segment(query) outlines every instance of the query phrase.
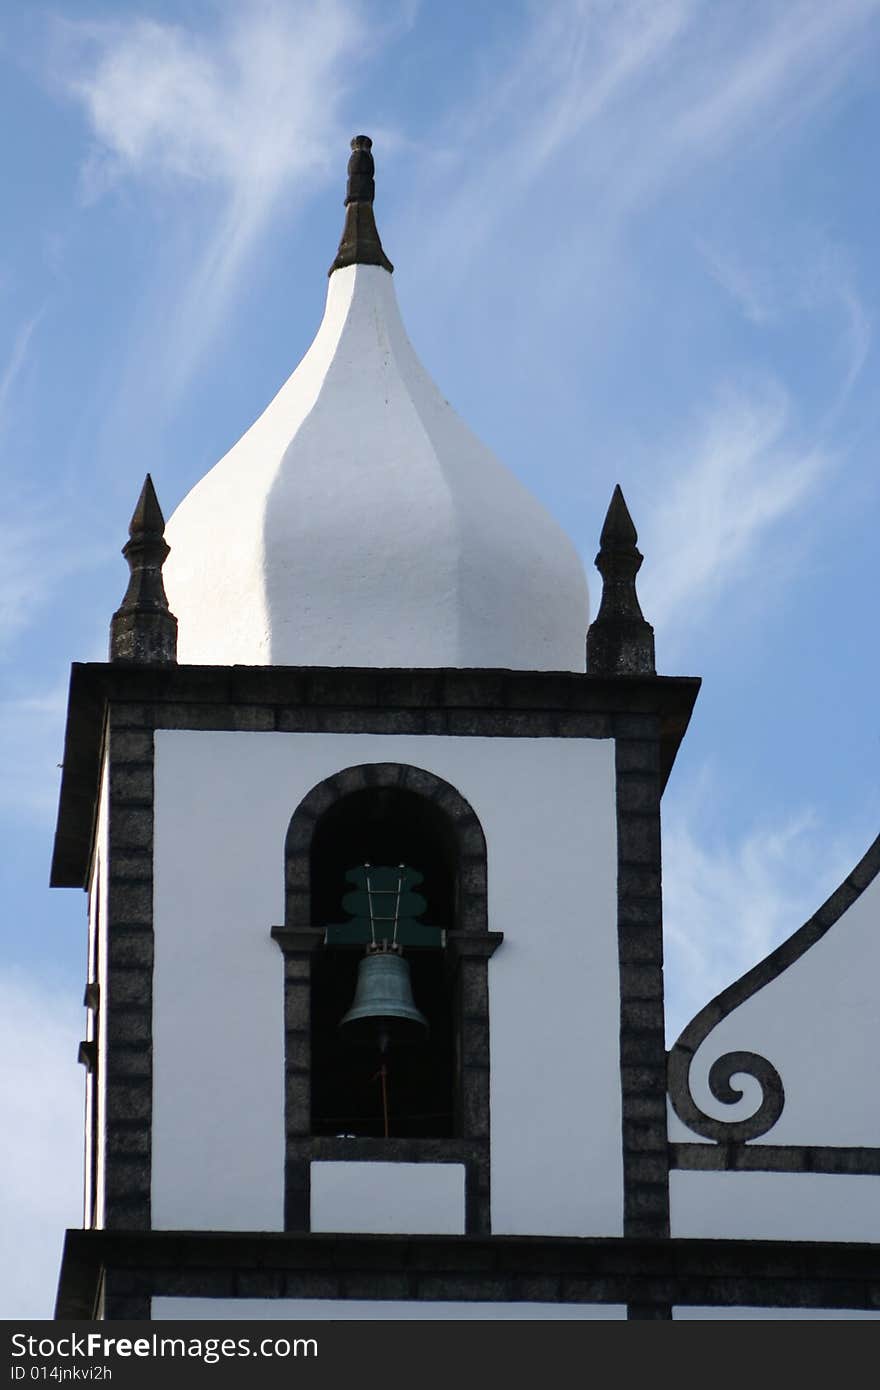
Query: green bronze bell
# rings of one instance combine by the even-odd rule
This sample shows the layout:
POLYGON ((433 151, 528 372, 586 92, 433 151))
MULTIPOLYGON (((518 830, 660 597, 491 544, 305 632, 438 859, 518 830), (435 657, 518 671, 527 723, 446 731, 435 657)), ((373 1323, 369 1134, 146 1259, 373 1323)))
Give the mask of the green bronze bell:
POLYGON ((398 946, 384 941, 381 945, 370 946, 360 962, 354 1000, 339 1025, 352 1040, 377 1044, 384 1053, 392 1042, 422 1037, 429 1023, 416 1005, 413 997, 409 965, 398 946))

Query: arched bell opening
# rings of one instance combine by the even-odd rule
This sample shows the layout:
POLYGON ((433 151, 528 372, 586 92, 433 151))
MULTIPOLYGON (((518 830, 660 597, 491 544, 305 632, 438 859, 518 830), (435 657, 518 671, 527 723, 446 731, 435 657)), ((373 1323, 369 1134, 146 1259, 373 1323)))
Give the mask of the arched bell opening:
POLYGON ((346 767, 313 787, 293 812, 285 842, 285 922, 271 929, 284 959, 285 1155, 285 1230, 310 1229, 310 1166, 314 1161, 366 1160, 461 1163, 465 1169, 466 1231, 486 1235, 491 1227, 488 965, 503 933, 489 929, 486 838, 474 809, 454 786, 422 768, 393 762, 346 767), (353 886, 345 875, 364 862, 393 870, 401 865, 423 875, 424 908, 412 925, 446 930, 445 943, 403 945, 411 969, 412 1005, 431 1025, 424 1047, 396 1065, 396 1076, 389 1075, 389 1129, 385 1138, 376 1056, 342 1048, 339 1024, 355 1001, 358 966, 364 956, 365 940, 346 941, 330 929, 352 919, 342 900, 353 886))
POLYGON ((355 791, 331 804, 315 825, 309 856, 312 924, 324 930, 324 945, 313 957, 311 977, 311 1133, 317 1136, 444 1138, 457 1133, 454 980, 446 947, 446 933, 455 928, 459 854, 449 818, 436 804, 403 786, 373 786, 355 791), (381 1017, 370 1027, 371 1001, 376 1000, 383 965, 404 993, 411 987, 411 1026, 385 1029, 381 1017), (368 948, 402 947, 401 961, 364 961, 368 948), (353 1003, 366 1018, 350 1023, 353 1003))

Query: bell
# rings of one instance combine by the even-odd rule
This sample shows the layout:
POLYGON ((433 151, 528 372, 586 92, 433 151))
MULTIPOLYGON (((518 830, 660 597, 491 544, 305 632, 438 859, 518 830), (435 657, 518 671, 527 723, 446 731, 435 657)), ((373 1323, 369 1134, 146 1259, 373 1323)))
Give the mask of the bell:
POLYGON ((417 1007, 413 998, 409 965, 398 947, 387 945, 379 948, 371 948, 360 962, 354 1000, 339 1025, 353 1041, 377 1044, 383 1054, 391 1043, 419 1037, 428 1026, 427 1020, 417 1007))

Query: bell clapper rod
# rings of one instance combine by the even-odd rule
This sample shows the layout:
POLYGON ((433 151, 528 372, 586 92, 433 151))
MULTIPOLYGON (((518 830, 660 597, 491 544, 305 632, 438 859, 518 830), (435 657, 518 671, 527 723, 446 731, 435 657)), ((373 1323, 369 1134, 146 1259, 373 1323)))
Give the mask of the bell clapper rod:
POLYGON ((399 863, 398 867, 399 871, 397 891, 395 904, 392 942, 396 947, 398 940, 398 929, 400 906, 400 901, 403 884, 403 875, 405 866, 399 863))
POLYGON ((387 1057, 389 1038, 388 1033, 383 1029, 379 1034, 379 1045, 381 1060, 379 1071, 375 1074, 373 1080, 380 1080, 382 1102, 384 1137, 388 1138, 390 1133, 389 1120, 389 1107, 387 1057))
POLYGON ((376 947, 376 938, 374 914, 373 901, 373 895, 369 872, 371 865, 365 862, 364 866, 370 918, 371 946, 376 947))
POLYGON ((388 1096, 387 1073, 387 1064, 384 1058, 380 1069, 381 1092, 382 1096, 383 1115, 384 1137, 389 1138, 389 1111, 388 1096))

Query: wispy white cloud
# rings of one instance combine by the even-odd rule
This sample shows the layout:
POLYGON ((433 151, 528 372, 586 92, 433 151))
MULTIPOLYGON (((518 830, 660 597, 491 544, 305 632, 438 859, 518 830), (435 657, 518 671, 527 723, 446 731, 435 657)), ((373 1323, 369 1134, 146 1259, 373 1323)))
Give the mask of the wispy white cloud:
POLYGON ((338 154, 340 103, 370 41, 357 0, 284 0, 245 0, 242 4, 220 6, 215 27, 198 29, 134 17, 100 24, 64 21, 56 66, 65 89, 85 110, 95 142, 83 175, 86 191, 93 199, 126 180, 146 181, 179 199, 187 190, 213 198, 210 231, 174 279, 174 303, 163 304, 163 336, 172 344, 175 376, 183 383, 213 334, 283 193, 308 190, 326 173, 330 147, 338 154))
POLYGON ((771 248, 765 246, 749 255, 731 246, 722 247, 699 239, 696 246, 712 278, 732 299, 746 319, 757 326, 797 324, 809 317, 826 333, 833 351, 837 344, 837 389, 831 388, 832 410, 839 408, 859 378, 871 348, 873 332, 872 318, 859 291, 856 267, 846 248, 815 228, 788 227, 783 248, 775 240, 771 248))
POLYGON ((66 684, 44 694, 0 701, 0 758, 4 771, 0 789, 0 818, 9 818, 19 827, 31 820, 49 831, 54 821, 57 807, 64 720, 67 696, 66 684))
POLYGON ((0 1098, 6 1139, 0 1146, 0 1196, 6 1256, 0 1263, 0 1315, 7 1319, 51 1319, 65 1228, 82 1224, 83 1089, 75 1058, 83 1017, 71 994, 47 988, 24 972, 0 972, 0 1052, 5 1060, 0 1079, 0 1098))
POLYGON ((759 135, 763 143, 794 121, 803 119, 815 105, 826 100, 846 77, 848 64, 860 57, 865 29, 878 15, 878 0, 841 0, 832 7, 819 0, 774 0, 748 7, 748 23, 743 22, 742 6, 731 10, 704 4, 691 6, 693 44, 681 55, 688 59, 686 76, 678 72, 680 95, 674 115, 661 139, 672 157, 682 158, 692 153, 702 158, 716 156, 741 135, 759 135))
POLYGON ((44 573, 40 563, 43 556, 51 553, 53 524, 49 518, 29 520, 18 516, 11 519, 0 520, 0 644, 4 643, 28 625, 35 609, 48 593, 51 586, 44 573))
POLYGON ((840 305, 845 319, 848 354, 848 363, 844 386, 844 391, 847 395, 860 376, 870 351, 873 333, 873 322, 864 304, 852 286, 841 287, 840 296, 840 305))
MULTIPOLYGON (((505 66, 494 64, 469 102, 462 100, 448 116, 446 132, 421 159, 422 177, 433 184, 443 174, 444 199, 432 210, 431 227, 420 226, 419 252, 426 261, 447 260, 446 248, 456 246, 456 264, 463 267, 493 238, 497 227, 564 151, 570 157, 573 208, 589 201, 590 193, 610 175, 613 162, 600 134, 613 112, 632 111, 639 86, 655 68, 662 67, 691 14, 692 0, 647 5, 635 0, 613 7, 586 0, 565 0, 557 5, 533 7, 531 24, 505 66)), ((588 240, 595 236, 597 219, 594 215, 587 227, 588 240)), ((611 187, 619 187, 619 177, 603 189, 602 209, 611 187)))
POLYGON ((839 364, 842 380, 833 408, 838 409, 844 402, 860 376, 866 362, 871 346, 873 328, 871 316, 860 294, 854 265, 845 248, 824 235, 815 235, 813 253, 801 272, 800 294, 807 309, 816 313, 830 314, 836 319, 840 341, 839 364))
POLYGON ((430 260, 454 244, 459 265, 487 245, 504 246, 497 230, 530 190, 551 178, 563 160, 568 181, 572 251, 587 262, 599 244, 617 237, 621 223, 662 193, 760 138, 762 148, 834 95, 861 56, 865 30, 879 14, 878 0, 800 0, 731 7, 707 4, 702 0, 623 0, 613 7, 601 0, 564 0, 534 8, 532 27, 503 66, 494 66, 470 101, 460 102, 432 159, 422 161, 425 179, 434 180, 443 169, 445 197, 422 241, 422 253, 430 260))
POLYGON ((25 364, 34 331, 42 317, 42 309, 22 323, 14 336, 11 348, 5 366, 0 374, 0 428, 2 428, 13 389, 25 364))
POLYGON ((360 11, 351 0, 331 0, 323 5, 247 0, 239 6, 220 6, 218 27, 202 30, 134 17, 100 24, 66 21, 64 27, 68 90, 85 106, 96 141, 87 175, 95 192, 126 176, 220 184, 238 194, 247 190, 256 201, 274 198, 280 182, 312 173, 323 164, 324 150, 320 131, 335 119, 335 106, 345 85, 342 63, 361 41, 360 11), (314 100, 327 82, 329 107, 314 100))
POLYGON ((706 833, 709 808, 718 804, 718 790, 711 777, 696 778, 688 795, 679 799, 663 820, 665 973, 667 1002, 667 1030, 670 1044, 702 1005, 764 957, 805 922, 851 870, 871 838, 868 827, 850 826, 835 834, 807 807, 774 826, 757 816, 754 826, 738 837, 727 839, 706 833))
MULTIPOLYGON (((101 522, 93 522, 88 538, 84 528, 71 528, 69 514, 59 499, 64 489, 50 495, 45 488, 45 475, 34 471, 29 451, 33 428, 30 424, 23 464, 18 448, 9 448, 4 437, 4 451, 8 454, 3 512, 0 516, 0 659, 4 656, 11 642, 28 628, 38 612, 64 578, 96 562, 101 522)), ((34 406, 31 399, 22 407, 22 382, 28 372, 37 330, 46 310, 42 308, 23 321, 14 334, 0 376, 0 438, 17 427, 22 420, 30 421, 34 406)))
POLYGON ((792 232, 784 255, 776 249, 750 262, 734 250, 699 247, 710 272, 752 324, 797 330, 806 324, 819 339, 828 364, 826 400, 796 402, 774 378, 754 379, 718 390, 692 426, 653 462, 652 477, 662 483, 644 517, 644 539, 652 561, 641 582, 647 610, 658 627, 663 628, 666 657, 674 660, 675 644, 705 621, 722 600, 731 599, 737 584, 736 606, 741 610, 748 591, 743 586, 760 557, 766 580, 768 554, 778 581, 786 579, 786 559, 805 537, 782 526, 817 500, 835 465, 835 451, 827 444, 834 421, 865 366, 872 344, 872 321, 858 291, 854 266, 845 249, 813 229, 792 232), (801 442, 811 419, 810 444, 801 442))
POLYGON ((102 562, 107 551, 98 527, 90 537, 81 533, 71 534, 68 518, 55 498, 35 499, 30 489, 27 496, 10 495, 4 517, 0 517, 0 657, 4 654, 12 641, 26 631, 65 578, 102 562))
POLYGON ((767 324, 775 318, 778 312, 772 287, 754 267, 745 265, 741 258, 731 251, 724 251, 701 240, 697 242, 697 248, 714 280, 735 302, 746 319, 756 325, 767 324))
MULTIPOLYGON (((422 160, 415 176, 445 189, 427 228, 422 218, 423 197, 413 197, 418 230, 409 237, 420 265, 416 281, 442 265, 444 281, 479 264, 506 286, 505 272, 535 272, 541 310, 525 310, 515 323, 537 374, 543 367, 527 318, 560 335, 548 357, 551 375, 566 374, 564 346, 574 338, 581 370, 601 351, 606 323, 618 335, 622 308, 646 315, 650 332, 667 313, 672 352, 681 352, 691 307, 698 323, 707 297, 663 297, 663 277, 675 274, 674 257, 667 259, 659 205, 676 207, 675 235, 681 237, 681 204, 700 208, 699 189, 711 188, 710 207, 719 205, 718 169, 735 179, 744 156, 760 161, 842 91, 855 68, 880 37, 878 0, 793 0, 727 7, 691 0, 624 0, 613 7, 596 0, 533 7, 532 29, 448 120, 445 138, 422 160), (646 311, 637 302, 641 281, 651 297, 646 311), (650 259, 659 228, 664 259, 650 259), (556 318, 547 313, 550 297, 559 299, 556 318), (647 255, 638 235, 643 230, 651 240, 647 255), (543 209, 567 209, 551 221, 543 209)), ((871 324, 846 255, 817 233, 801 235, 790 265, 783 264, 793 232, 788 224, 775 262, 752 261, 735 243, 702 248, 711 272, 752 322, 767 327, 784 317, 811 318, 810 368, 821 362, 828 393, 820 401, 787 382, 785 358, 771 376, 740 382, 738 365, 716 358, 716 386, 706 404, 711 356, 693 365, 700 410, 664 460, 656 458, 656 432, 646 441, 652 456, 637 517, 651 562, 642 579, 646 611, 659 627, 701 622, 747 571, 761 544, 773 534, 775 564, 785 570, 788 540, 780 525, 817 497, 835 459, 825 426, 834 404, 857 380, 870 349, 871 324)), ((631 329, 625 388, 635 403, 640 398, 638 330, 631 329)), ((592 458, 601 458, 601 440, 594 430, 592 458)), ((673 660, 668 631, 664 636, 665 661, 673 660)))
POLYGON ((655 477, 662 483, 646 513, 642 538, 652 563, 641 584, 646 610, 657 627, 668 629, 665 649, 688 629, 704 620, 730 586, 746 574, 769 533, 811 497, 831 466, 831 457, 820 450, 796 447, 789 437, 790 409, 787 395, 778 384, 768 380, 742 388, 729 388, 719 393, 687 437, 656 462, 655 477))

